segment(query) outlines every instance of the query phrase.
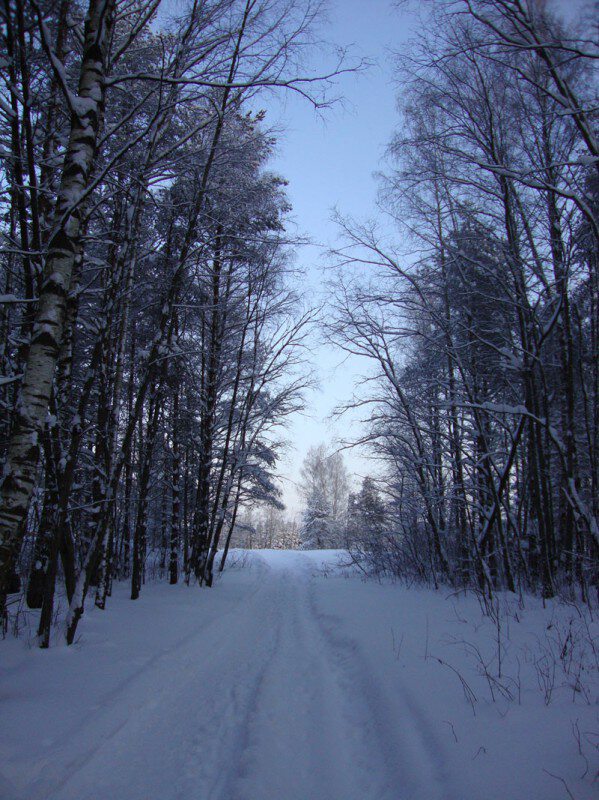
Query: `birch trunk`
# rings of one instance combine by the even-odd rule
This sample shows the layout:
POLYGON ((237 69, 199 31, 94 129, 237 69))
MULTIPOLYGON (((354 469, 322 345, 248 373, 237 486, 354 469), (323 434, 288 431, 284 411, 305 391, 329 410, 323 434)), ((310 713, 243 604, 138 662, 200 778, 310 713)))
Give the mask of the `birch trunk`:
POLYGON ((10 438, 0 498, 0 597, 3 593, 13 559, 20 546, 30 499, 37 479, 40 437, 46 420, 58 356, 62 339, 68 293, 77 252, 82 220, 82 204, 95 160, 100 123, 104 106, 106 56, 110 34, 114 0, 91 0, 85 26, 84 51, 81 65, 78 96, 72 98, 73 111, 69 141, 65 157, 53 228, 49 241, 39 302, 16 413, 16 423, 10 438))

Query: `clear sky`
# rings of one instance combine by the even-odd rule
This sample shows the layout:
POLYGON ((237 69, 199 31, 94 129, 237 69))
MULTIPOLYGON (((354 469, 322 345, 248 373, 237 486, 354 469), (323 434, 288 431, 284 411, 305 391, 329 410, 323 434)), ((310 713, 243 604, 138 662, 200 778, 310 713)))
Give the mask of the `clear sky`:
MULTIPOLYGON (((350 47, 353 55, 375 63, 361 74, 351 74, 340 78, 336 93, 343 96, 345 102, 318 114, 308 103, 293 93, 260 99, 260 105, 267 110, 267 121, 285 130, 279 137, 278 153, 271 166, 289 181, 288 194, 293 206, 292 216, 299 233, 309 236, 314 244, 300 248, 297 262, 307 272, 308 283, 316 301, 322 296, 327 248, 336 243, 337 231, 331 217, 335 207, 341 214, 363 219, 375 216, 377 185, 373 173, 381 169, 384 151, 398 120, 392 54, 409 37, 412 18, 406 8, 399 9, 389 0, 330 0, 328 22, 322 26, 322 37, 337 45, 350 47)), ((294 487, 304 457, 309 447, 347 434, 347 427, 358 424, 350 418, 334 423, 328 419, 335 406, 351 397, 357 375, 365 367, 356 361, 341 363, 345 354, 331 345, 314 342, 314 365, 319 377, 320 389, 309 394, 307 413, 294 419, 289 433, 291 449, 279 468, 285 487, 285 501, 293 514, 300 506, 294 487)), ((359 475, 367 474, 370 466, 356 453, 345 453, 348 470, 359 475)), ((323 47, 320 55, 315 55, 309 68, 316 71, 330 67, 330 51, 323 47)))

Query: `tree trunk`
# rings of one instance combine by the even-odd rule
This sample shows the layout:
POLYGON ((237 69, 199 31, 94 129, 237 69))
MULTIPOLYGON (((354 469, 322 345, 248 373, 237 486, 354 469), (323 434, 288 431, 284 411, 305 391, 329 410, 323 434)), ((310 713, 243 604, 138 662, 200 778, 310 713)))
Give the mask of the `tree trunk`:
POLYGON ((84 49, 80 73, 78 97, 74 98, 70 135, 65 157, 55 215, 54 229, 49 241, 39 302, 17 408, 16 423, 10 438, 0 498, 0 599, 6 588, 6 580, 13 560, 20 548, 23 525, 37 478, 40 440, 48 411, 55 370, 63 334, 67 298, 79 242, 81 226, 82 201, 88 186, 95 157, 104 104, 106 57, 111 31, 114 0, 91 0, 85 24, 84 49))

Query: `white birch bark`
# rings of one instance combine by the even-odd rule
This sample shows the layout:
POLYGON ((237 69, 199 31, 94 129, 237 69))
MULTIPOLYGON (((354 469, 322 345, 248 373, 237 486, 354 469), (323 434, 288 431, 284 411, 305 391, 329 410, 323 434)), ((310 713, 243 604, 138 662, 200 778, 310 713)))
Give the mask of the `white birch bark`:
POLYGON ((109 41, 114 0, 90 0, 85 29, 85 40, 77 97, 71 97, 72 117, 69 141, 65 156, 52 233, 49 239, 41 292, 17 410, 17 421, 9 443, 0 496, 0 597, 14 556, 18 550, 29 503, 37 478, 40 436, 46 419, 65 320, 66 302, 77 252, 82 220, 82 207, 96 153, 99 130, 104 107, 106 54, 109 41))

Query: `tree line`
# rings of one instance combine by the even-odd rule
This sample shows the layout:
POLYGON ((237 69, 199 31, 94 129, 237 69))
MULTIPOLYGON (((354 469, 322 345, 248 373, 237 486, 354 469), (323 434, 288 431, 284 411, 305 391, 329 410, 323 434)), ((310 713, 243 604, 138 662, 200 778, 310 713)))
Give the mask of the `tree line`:
POLYGON ((58 581, 63 582, 68 602, 65 637, 72 643, 90 590, 98 607, 104 609, 114 578, 130 580, 131 599, 138 598, 149 566, 174 582, 195 580, 210 587, 218 548, 227 545, 241 501, 252 499, 280 504, 274 475, 285 419, 303 404, 303 344, 314 315, 294 293, 284 180, 267 170, 275 142, 256 103, 259 91, 280 88, 297 92, 316 106, 326 104, 331 77, 345 68, 337 63, 327 77, 302 72, 303 53, 312 46, 319 3, 277 0, 191 0, 179 13, 161 11, 159 0, 5 0, 0 13, 3 70, 0 79, 1 200, 0 395, 0 447, 3 470, 0 503, 0 613, 6 626, 8 596, 23 587, 29 608, 40 608, 39 645, 48 647, 58 581))
POLYGON ((386 523, 358 538, 358 549, 374 569, 493 592, 497 587, 538 591, 547 598, 562 590, 587 600, 596 586, 599 548, 599 251, 598 244, 599 172, 595 23, 582 17, 570 25, 553 14, 548 5, 520 0, 469 0, 429 4, 426 20, 408 53, 398 57, 402 123, 389 148, 390 168, 383 179, 380 203, 402 241, 374 226, 340 220, 344 241, 333 253, 339 271, 329 330, 343 349, 371 361, 366 390, 348 404, 368 409, 363 439, 385 467, 379 485, 386 496, 386 523))

